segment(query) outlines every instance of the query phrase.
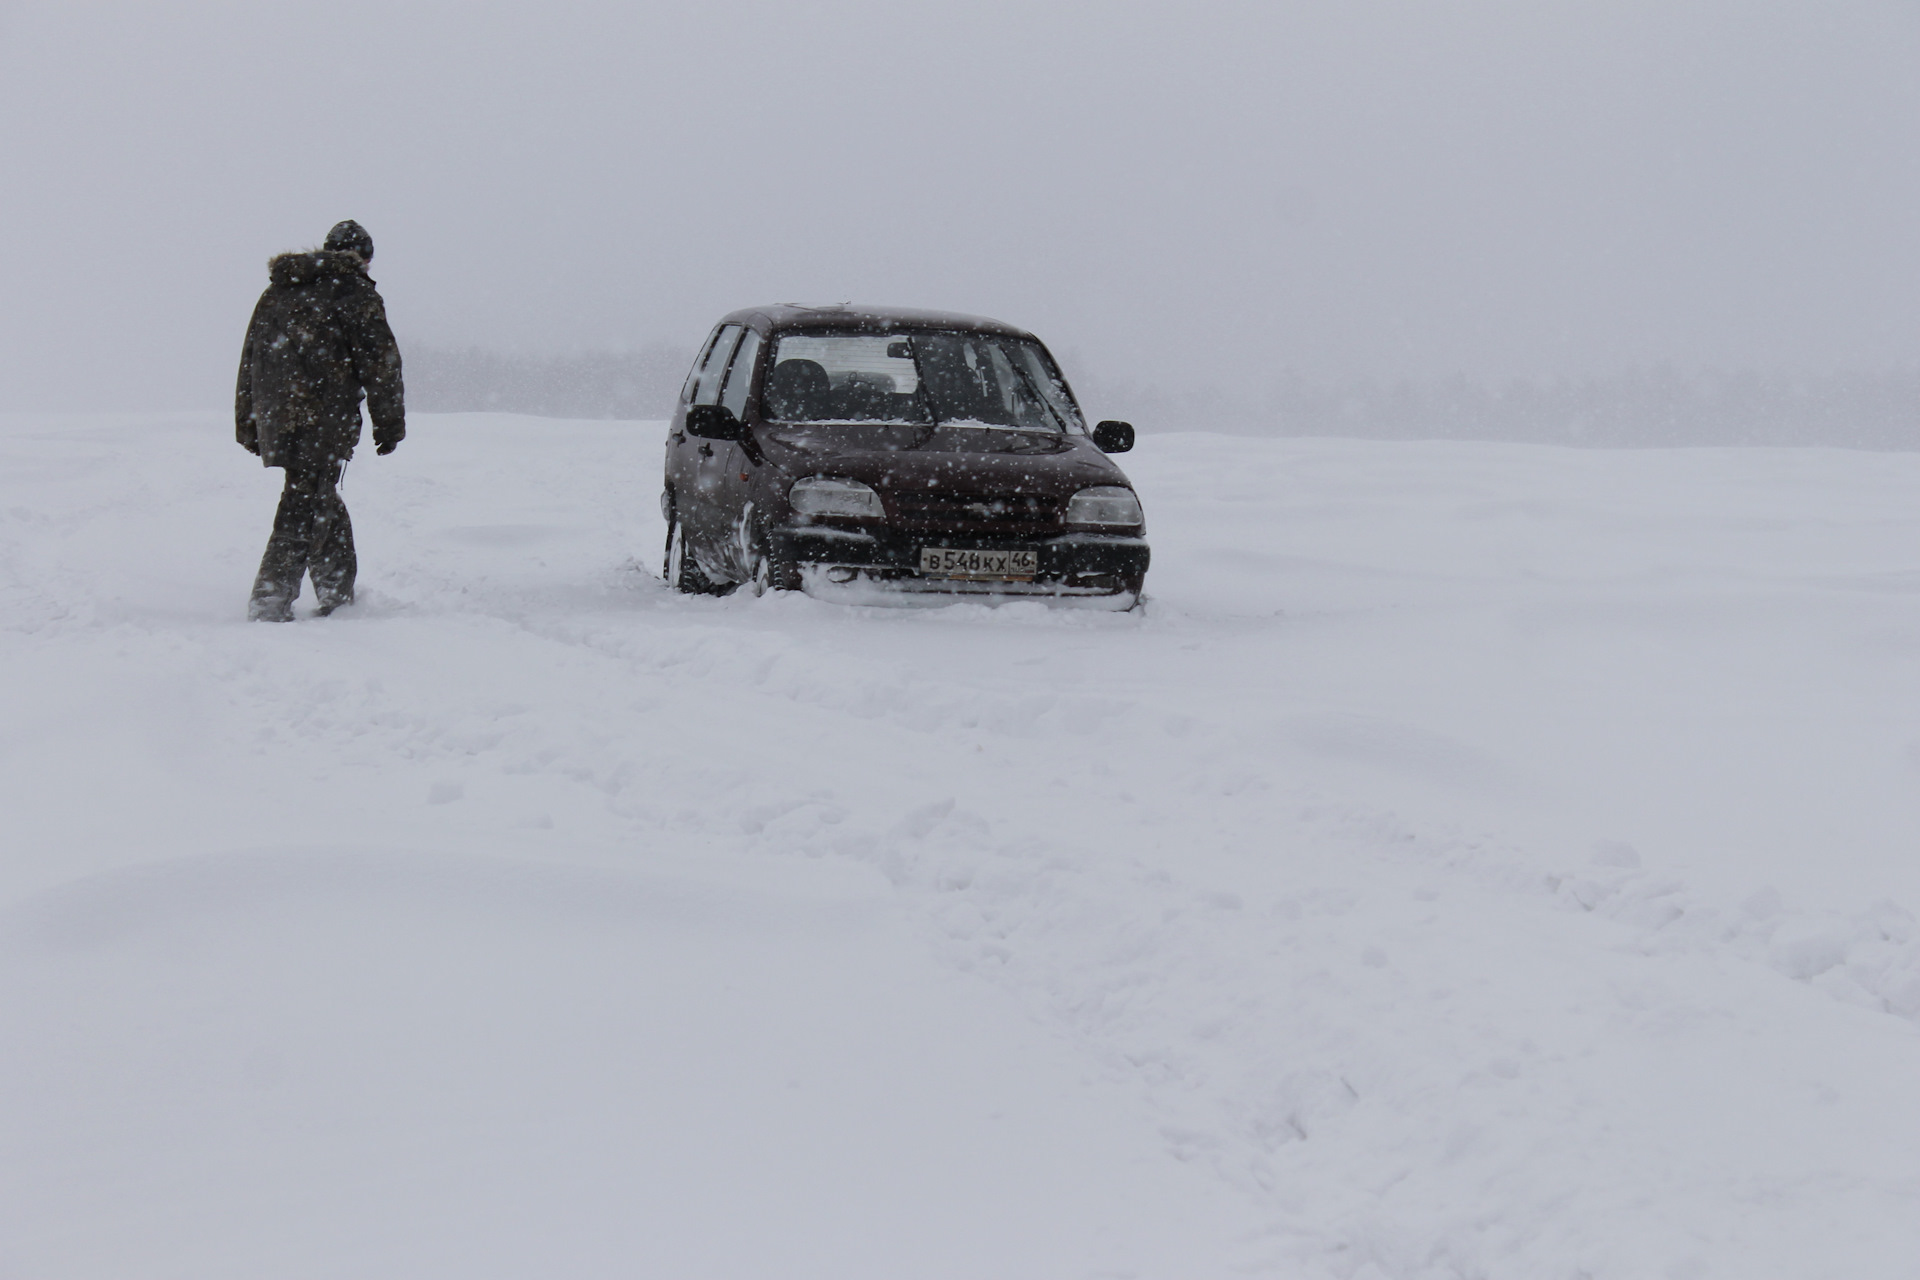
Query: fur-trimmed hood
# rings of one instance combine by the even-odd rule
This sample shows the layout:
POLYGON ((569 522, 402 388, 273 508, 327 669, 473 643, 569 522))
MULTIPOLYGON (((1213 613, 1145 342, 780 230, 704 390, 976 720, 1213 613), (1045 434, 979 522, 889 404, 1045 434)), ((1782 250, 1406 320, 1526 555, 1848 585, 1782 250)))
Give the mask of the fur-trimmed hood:
POLYGON ((269 261, 270 284, 280 287, 295 287, 315 283, 328 278, 344 278, 364 277, 366 266, 357 254, 341 251, 312 250, 279 254, 269 261))

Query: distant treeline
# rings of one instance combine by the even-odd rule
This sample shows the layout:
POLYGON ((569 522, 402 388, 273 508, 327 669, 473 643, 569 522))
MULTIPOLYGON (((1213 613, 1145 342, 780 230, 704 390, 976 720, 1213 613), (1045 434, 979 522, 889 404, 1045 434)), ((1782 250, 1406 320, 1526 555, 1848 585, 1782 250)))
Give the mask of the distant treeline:
POLYGON ((1595 377, 1490 384, 1464 379, 1318 381, 1291 375, 1273 381, 1258 402, 1233 404, 1222 396, 1090 383, 1081 390, 1098 416, 1129 417, 1143 430, 1161 427, 1266 435, 1358 437, 1384 439, 1463 439, 1627 447, 1694 445, 1821 445, 1883 449, 1920 449, 1920 369, 1807 376, 1754 373, 1684 373, 1666 367, 1595 377))
MULTIPOLYGON (((1754 444, 1920 449, 1920 369, 1807 376, 1757 373, 1689 373, 1663 367, 1596 377, 1490 384, 1461 377, 1411 380, 1317 380, 1301 375, 1282 375, 1251 396, 1078 378, 1076 387, 1091 416, 1127 418, 1142 430, 1212 430, 1240 434, 1415 439, 1466 439, 1610 446, 1754 444)), ((540 356, 406 344, 404 350, 409 405, 425 412, 493 411, 573 418, 659 419, 669 415, 693 354, 669 343, 634 351, 540 356)))

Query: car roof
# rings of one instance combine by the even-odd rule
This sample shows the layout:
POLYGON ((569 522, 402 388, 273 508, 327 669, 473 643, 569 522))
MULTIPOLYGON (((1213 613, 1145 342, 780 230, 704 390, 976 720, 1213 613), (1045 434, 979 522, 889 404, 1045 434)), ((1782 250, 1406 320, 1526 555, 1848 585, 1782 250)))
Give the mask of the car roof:
POLYGON ((814 306, 786 303, 739 309, 725 316, 721 322, 749 325, 767 332, 851 330, 880 331, 944 329, 960 329, 1020 338, 1034 338, 1030 332, 991 318, 943 311, 901 307, 861 305, 848 303, 814 306))

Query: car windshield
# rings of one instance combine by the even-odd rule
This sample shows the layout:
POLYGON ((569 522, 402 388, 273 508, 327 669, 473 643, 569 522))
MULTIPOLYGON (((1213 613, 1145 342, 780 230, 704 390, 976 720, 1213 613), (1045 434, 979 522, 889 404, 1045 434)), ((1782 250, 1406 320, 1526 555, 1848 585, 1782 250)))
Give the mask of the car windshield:
POLYGON ((1085 431, 1084 420, 1044 351, 1031 340, 960 330, 902 333, 813 333, 782 335, 777 342, 762 396, 766 417, 787 422, 878 422, 933 426, 964 426, 1058 433, 1085 431))

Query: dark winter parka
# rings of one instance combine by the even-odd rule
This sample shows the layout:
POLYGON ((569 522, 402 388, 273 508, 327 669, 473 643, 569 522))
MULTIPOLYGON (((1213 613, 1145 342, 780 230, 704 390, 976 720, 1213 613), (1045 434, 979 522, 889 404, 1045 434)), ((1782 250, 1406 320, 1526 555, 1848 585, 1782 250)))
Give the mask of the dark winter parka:
POLYGON ((280 254, 269 263, 270 284, 255 308, 243 347, 236 394, 236 437, 267 466, 314 470, 350 457, 361 436, 360 400, 365 396, 377 446, 398 443, 405 435, 401 359, 377 290, 357 254, 323 251, 280 254))

